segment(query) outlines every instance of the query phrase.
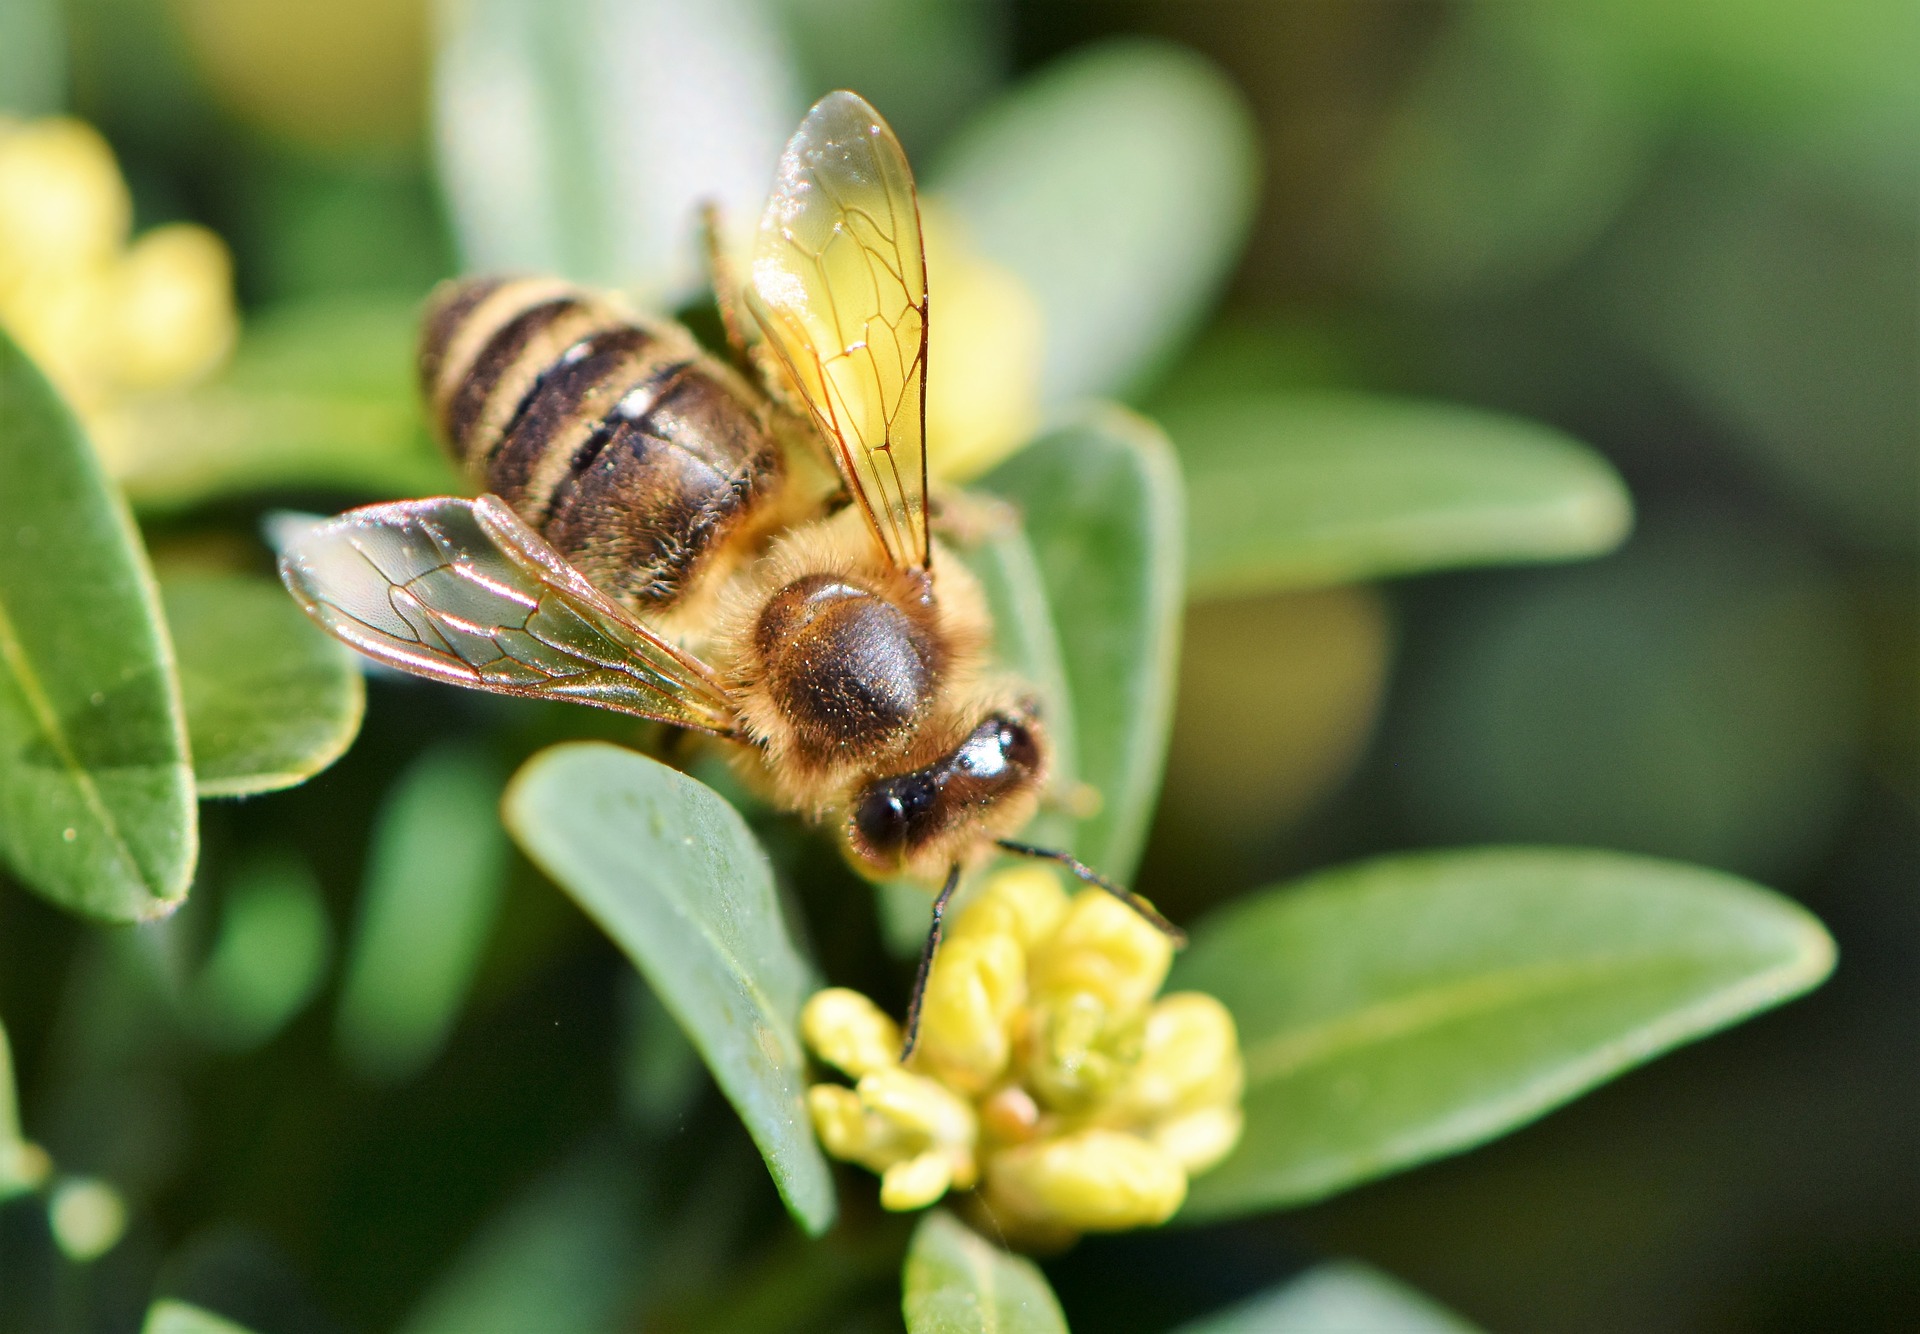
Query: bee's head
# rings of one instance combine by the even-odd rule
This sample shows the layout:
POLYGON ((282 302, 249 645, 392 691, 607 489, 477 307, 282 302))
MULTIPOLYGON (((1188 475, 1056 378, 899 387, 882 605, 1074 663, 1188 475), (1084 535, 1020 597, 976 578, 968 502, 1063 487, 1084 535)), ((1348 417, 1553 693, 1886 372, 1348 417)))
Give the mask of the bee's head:
POLYGON ((1032 817, 1048 771, 1048 746, 1031 702, 992 708, 951 750, 922 767, 907 772, 871 778, 854 792, 844 833, 851 853, 866 871, 879 875, 904 873, 934 879, 953 862, 965 860, 970 851, 1017 832, 1032 817))

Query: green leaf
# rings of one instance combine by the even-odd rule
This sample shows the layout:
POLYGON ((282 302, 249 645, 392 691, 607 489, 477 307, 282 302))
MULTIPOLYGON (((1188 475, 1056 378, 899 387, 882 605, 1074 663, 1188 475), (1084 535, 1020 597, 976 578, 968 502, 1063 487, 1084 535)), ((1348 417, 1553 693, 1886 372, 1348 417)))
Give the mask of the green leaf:
POLYGON ((621 1318, 641 1265, 637 1229, 618 1163, 605 1161, 606 1154, 589 1150, 543 1178, 483 1227, 401 1327, 402 1334, 518 1334, 528 1331, 552 1331, 556 1334, 594 1334, 626 1327, 621 1318))
POLYGON ((0 575, 0 856, 21 880, 64 907, 124 922, 164 915, 185 897, 198 853, 197 813, 179 692, 153 580, 130 516, 106 482, 75 418, 35 368, 4 334, 0 334, 0 575))
POLYGON ((1571 559, 1601 554, 1621 542, 1631 523, 1631 501, 1617 473, 1598 455, 1545 425, 1468 408, 1342 392, 1237 395, 1174 409, 1164 420, 1187 468, 1189 503, 1189 589, 1195 597, 1233 596, 1466 566, 1571 559))
POLYGON ((215 1044, 239 1051, 258 1047, 290 1022, 312 999, 324 979, 332 936, 319 886, 310 867, 290 853, 283 853, 248 864, 225 888, 220 930, 207 960, 186 995, 192 1021, 199 1034, 215 1044))
POLYGON ((507 866, 507 849, 497 812, 504 779, 490 759, 458 743, 430 750, 399 778, 379 812, 338 1017, 337 1037, 344 1056, 362 1075, 375 1080, 399 1080, 418 1072, 438 1053, 464 1004, 500 910, 507 866))
POLYGON ((142 1334, 252 1334, 245 1327, 196 1306, 178 1300, 164 1299, 150 1305, 142 1329, 142 1334))
POLYGON ((0 115, 32 117, 58 113, 65 103, 67 76, 67 41, 61 0, 8 0, 0 6, 0 115))
POLYGON ((787 932, 766 857, 736 811, 709 788, 644 756, 604 743, 570 743, 550 748, 527 762, 509 785, 503 807, 508 827, 523 850, 616 940, 686 1031, 758 1145, 789 1209, 806 1230, 818 1236, 833 1221, 836 1203, 831 1180, 804 1106, 805 1055, 797 1030, 799 1009, 818 982, 787 932))
POLYGON ((4 1027, 0 1027, 0 1203, 26 1191, 37 1189, 46 1179, 50 1170, 50 1164, 44 1151, 24 1138, 20 1120, 10 1047, 4 1027))
POLYGON ((957 216, 973 246, 1020 277, 1039 300, 1046 325, 1042 396, 1053 403, 1129 389, 1177 348, 1207 308, 1242 248, 1257 197, 1259 157, 1257 127, 1237 90, 1215 67, 1185 48, 1130 39, 1083 50, 1054 64, 1000 100, 962 130, 929 177, 931 195, 957 216))
MULTIPOLYGON (((1054 783, 1057 790, 1069 792, 1078 781, 1079 742, 1067 669, 1044 576, 1033 547, 1018 522, 994 527, 960 553, 982 586, 994 625, 993 657, 997 666, 1030 687, 1040 701, 1041 714, 1054 747, 1054 783)), ((1063 814, 1044 810, 1027 832, 1029 837, 1063 844, 1070 841, 1071 824, 1063 814)))
POLYGON ((1130 876, 1140 854, 1160 781, 1170 724, 1181 612, 1182 483, 1177 461, 1157 427, 1126 410, 1104 407, 1048 434, 990 473, 980 486, 1017 503, 1054 613, 1078 745, 1077 772, 1102 797, 1099 811, 1080 823, 1074 849, 1101 871, 1123 880, 1130 876))
POLYGON ((364 683, 352 652, 315 629, 276 581, 243 575, 179 573, 162 578, 161 593, 176 652, 198 793, 202 797, 243 796, 300 784, 338 759, 356 735, 364 712, 364 683))
POLYGON ((460 480, 427 436, 413 379, 420 303, 388 297, 328 297, 289 302, 249 318, 233 362, 203 387, 143 402, 128 423, 128 436, 115 453, 113 473, 134 504, 144 511, 167 511, 250 491, 304 487, 336 488, 375 497, 406 497, 457 492, 460 480))
POLYGON ((1195 1180, 1183 1217, 1205 1219, 1314 1200, 1377 1176, 1484 1142, 1683 1042, 1719 1029, 1813 987, 1831 971, 1835 947, 1818 922, 1793 903, 1721 872, 1609 852, 1499 848, 1380 859, 1254 895, 1206 918, 1176 965, 1168 989, 1212 992, 1233 1011, 1247 1064, 1246 1129, 1241 1145, 1221 1166, 1195 1180))
POLYGON ((1175 1334, 1474 1334, 1475 1327, 1388 1275, 1363 1264, 1345 1261, 1323 1264, 1281 1286, 1213 1316, 1183 1326, 1175 1334))
POLYGON ((915 1230, 903 1272, 903 1308, 908 1334, 1066 1334, 1067 1324, 1058 1302, 1039 1269, 1030 1261, 993 1246, 942 1209, 929 1211, 915 1230))
POLYGON ((559 274, 579 281, 634 290, 645 300, 670 303, 705 285, 696 273, 695 214, 700 201, 714 198, 737 229, 757 223, 781 147, 803 112, 781 37, 760 8, 747 0, 714 0, 691 7, 666 0, 636 0, 613 6, 585 0, 478 0, 463 6, 442 36, 434 89, 438 170, 467 267, 476 270, 559 274))

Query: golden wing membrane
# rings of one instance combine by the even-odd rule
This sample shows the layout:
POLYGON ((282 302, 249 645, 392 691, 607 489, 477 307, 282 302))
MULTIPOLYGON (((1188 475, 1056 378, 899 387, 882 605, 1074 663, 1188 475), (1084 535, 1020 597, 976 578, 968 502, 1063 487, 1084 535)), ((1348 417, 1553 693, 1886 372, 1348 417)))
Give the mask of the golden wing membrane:
POLYGON ((378 661, 422 677, 505 694, 574 701, 721 735, 735 735, 737 718, 725 691, 704 665, 655 634, 597 590, 495 496, 472 500, 445 498, 367 506, 306 529, 282 544, 281 578, 311 618, 330 634, 378 661))
POLYGON ((832 445, 840 471, 889 557, 901 569, 926 568, 930 560, 926 512, 925 397, 927 330, 926 277, 915 188, 903 149, 874 107, 850 92, 835 92, 817 102, 784 151, 756 244, 747 304, 832 445))

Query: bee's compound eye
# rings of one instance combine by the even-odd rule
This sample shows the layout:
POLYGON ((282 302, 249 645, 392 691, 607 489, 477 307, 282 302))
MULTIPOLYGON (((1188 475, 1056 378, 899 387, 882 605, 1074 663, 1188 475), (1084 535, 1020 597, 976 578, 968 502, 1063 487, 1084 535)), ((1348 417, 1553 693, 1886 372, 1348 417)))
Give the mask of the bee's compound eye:
POLYGON ((853 822, 860 841, 875 854, 884 856, 897 855, 906 849, 920 825, 924 823, 934 808, 938 794, 938 784, 927 773, 914 773, 879 781, 865 789, 855 806, 853 822))
POLYGON ((1011 719, 1002 719, 999 742, 1001 752, 1011 767, 1024 773, 1030 773, 1039 767, 1041 760, 1040 746, 1032 729, 1022 722, 1011 719))

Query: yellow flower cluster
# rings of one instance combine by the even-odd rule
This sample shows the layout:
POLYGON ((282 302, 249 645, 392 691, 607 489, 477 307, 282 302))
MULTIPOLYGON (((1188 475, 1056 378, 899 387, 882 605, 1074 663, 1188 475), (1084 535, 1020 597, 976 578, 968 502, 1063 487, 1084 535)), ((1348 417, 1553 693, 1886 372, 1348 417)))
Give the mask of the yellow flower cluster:
POLYGON ((132 199, 109 146, 88 124, 65 117, 23 122, 0 118, 0 322, 95 428, 128 394, 172 388, 190 382, 218 366, 232 346, 237 328, 230 258, 221 240, 202 226, 163 224, 131 239, 132 199))
POLYGON ((1243 1068, 1234 1021, 1217 999, 1194 992, 1156 998, 1172 960, 1168 937, 1110 896, 1091 888, 1070 899, 1051 870, 1023 866, 996 874, 952 924, 928 979, 916 1051, 903 1068, 899 1027, 862 994, 837 987, 813 995, 802 1013, 802 1035, 817 1057, 855 1082, 813 1085, 807 1099, 816 1131, 830 1154, 878 1172, 883 1206, 904 1211, 930 1205, 950 1190, 977 1190, 971 1204, 1013 1243, 1035 1248, 1063 1244, 1082 1232, 1120 1230, 1163 1223, 1184 1201, 1189 1176, 1216 1165, 1239 1141, 1243 1068))

